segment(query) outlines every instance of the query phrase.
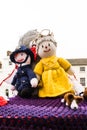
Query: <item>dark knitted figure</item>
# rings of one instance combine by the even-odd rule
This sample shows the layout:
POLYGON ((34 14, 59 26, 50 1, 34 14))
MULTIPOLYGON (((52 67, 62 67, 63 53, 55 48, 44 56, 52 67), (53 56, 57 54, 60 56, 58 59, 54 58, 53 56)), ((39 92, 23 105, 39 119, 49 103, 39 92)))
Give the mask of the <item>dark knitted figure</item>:
POLYGON ((21 46, 21 47, 17 49, 13 52, 12 53, 10 56, 11 61, 19 66, 15 75, 13 78, 12 83, 10 83, 14 86, 12 86, 12 90, 16 89, 18 91, 18 95, 24 98, 28 98, 32 96, 32 94, 37 86, 38 82, 38 81, 35 74, 31 68, 31 65, 34 59, 34 57, 33 53, 30 49, 25 47, 26 46, 21 46))

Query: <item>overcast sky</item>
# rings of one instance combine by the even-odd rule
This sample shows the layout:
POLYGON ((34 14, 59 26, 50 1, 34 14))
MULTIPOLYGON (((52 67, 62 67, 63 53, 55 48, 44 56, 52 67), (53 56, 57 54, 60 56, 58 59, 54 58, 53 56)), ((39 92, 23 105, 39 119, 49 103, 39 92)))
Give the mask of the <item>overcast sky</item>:
POLYGON ((32 29, 39 29, 37 30, 46 29, 51 29, 49 30, 53 31, 54 35, 55 38, 58 43, 58 46, 57 55, 66 58, 87 58, 87 11, 87 0, 0 0, 0 46, 1 44, 0 53, 0 57, 4 54, 5 54, 7 50, 9 50, 13 51, 17 45, 18 43, 18 41, 23 34, 32 29))

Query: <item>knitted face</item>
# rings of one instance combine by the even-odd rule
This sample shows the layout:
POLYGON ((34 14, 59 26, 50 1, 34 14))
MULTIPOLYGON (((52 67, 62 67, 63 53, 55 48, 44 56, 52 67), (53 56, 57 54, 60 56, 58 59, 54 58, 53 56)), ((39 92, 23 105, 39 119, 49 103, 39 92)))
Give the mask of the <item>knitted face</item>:
POLYGON ((20 52, 16 54, 15 55, 14 57, 16 62, 20 64, 23 63, 28 62, 30 65, 31 61, 30 56, 27 57, 27 54, 24 52, 20 52))
POLYGON ((44 41, 40 43, 38 47, 38 55, 42 58, 46 58, 51 56, 56 55, 56 48, 57 48, 55 44, 51 41, 44 41))

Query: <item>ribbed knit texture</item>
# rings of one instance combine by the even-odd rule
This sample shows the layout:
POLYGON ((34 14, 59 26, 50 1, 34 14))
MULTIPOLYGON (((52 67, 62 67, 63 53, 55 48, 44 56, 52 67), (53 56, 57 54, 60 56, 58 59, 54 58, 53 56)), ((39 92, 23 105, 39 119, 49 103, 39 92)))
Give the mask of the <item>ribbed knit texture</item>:
POLYGON ((61 103, 61 99, 60 97, 56 98, 41 98, 27 99, 23 99, 18 96, 14 97, 16 98, 11 98, 8 104, 0 107, 0 130, 86 130, 87 124, 87 102, 85 101, 79 104, 79 106, 78 110, 73 110, 65 105, 64 103, 61 103))

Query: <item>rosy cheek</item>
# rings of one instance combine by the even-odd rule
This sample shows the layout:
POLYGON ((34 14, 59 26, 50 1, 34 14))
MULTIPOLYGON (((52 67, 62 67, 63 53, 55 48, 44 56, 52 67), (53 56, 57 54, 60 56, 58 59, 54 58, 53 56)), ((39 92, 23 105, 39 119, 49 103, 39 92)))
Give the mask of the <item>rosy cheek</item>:
POLYGON ((16 61, 20 60, 21 58, 18 54, 15 58, 16 61))
POLYGON ((15 57, 15 60, 18 61, 20 59, 17 57, 15 57))

